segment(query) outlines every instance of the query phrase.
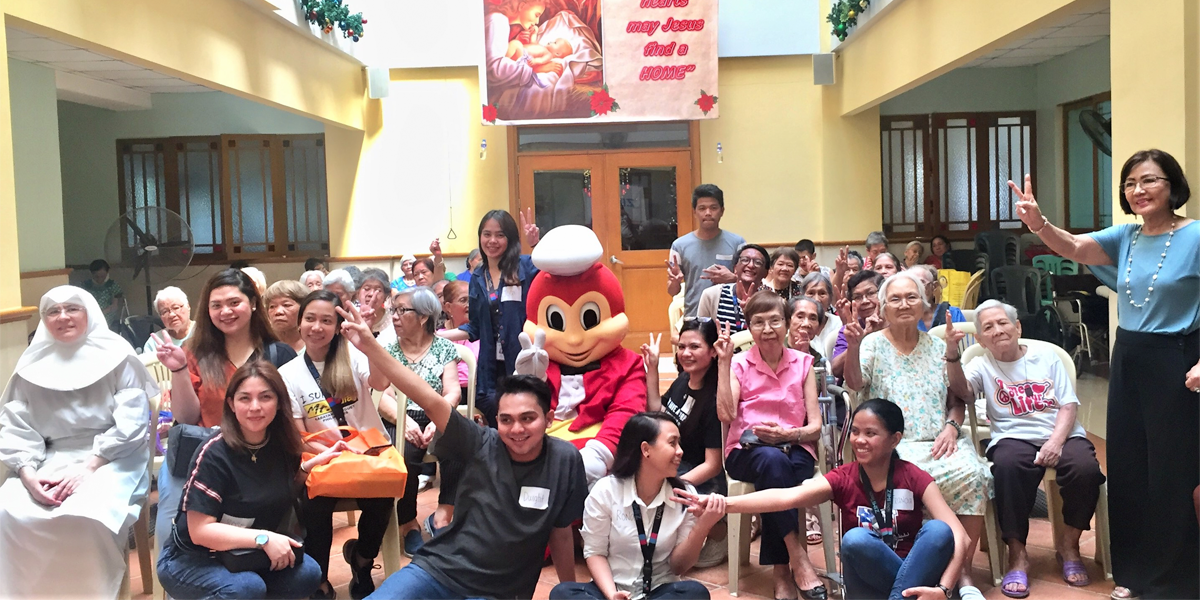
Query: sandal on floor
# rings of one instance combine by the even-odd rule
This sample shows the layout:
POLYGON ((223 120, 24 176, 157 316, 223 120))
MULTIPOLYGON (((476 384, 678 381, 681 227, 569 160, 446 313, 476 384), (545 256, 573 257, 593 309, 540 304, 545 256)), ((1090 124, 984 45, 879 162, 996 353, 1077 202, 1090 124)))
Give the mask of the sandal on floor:
POLYGON ((1074 587, 1083 587, 1090 584, 1090 577, 1087 572, 1082 560, 1075 560, 1067 561, 1063 559, 1061 554, 1056 553, 1056 557, 1062 568, 1062 577, 1067 584, 1074 587), (1083 575, 1082 580, 1072 581, 1069 577, 1083 575))
POLYGON ((1014 569, 1005 574, 1002 580, 1000 588, 1002 593, 1006 596, 1012 598, 1025 598, 1029 596, 1029 582, 1027 572, 1014 569), (1018 584, 1024 588, 1019 591, 1013 591, 1007 588, 1012 584, 1018 584))
POLYGON ((1137 598, 1130 589, 1123 586, 1116 586, 1110 595, 1111 600, 1137 600, 1137 598))
POLYGON ((820 521, 816 514, 809 514, 806 521, 806 541, 808 545, 818 545, 822 543, 823 539, 822 533, 820 527, 820 521))

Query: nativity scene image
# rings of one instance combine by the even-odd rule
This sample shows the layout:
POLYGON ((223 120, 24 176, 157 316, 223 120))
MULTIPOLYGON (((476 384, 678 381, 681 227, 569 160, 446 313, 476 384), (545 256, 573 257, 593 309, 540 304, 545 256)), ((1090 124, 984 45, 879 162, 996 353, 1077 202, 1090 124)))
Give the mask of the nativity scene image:
POLYGON ((484 121, 516 121, 591 117, 593 112, 588 96, 604 87, 601 36, 600 0, 484 0, 485 63, 487 92, 484 121))

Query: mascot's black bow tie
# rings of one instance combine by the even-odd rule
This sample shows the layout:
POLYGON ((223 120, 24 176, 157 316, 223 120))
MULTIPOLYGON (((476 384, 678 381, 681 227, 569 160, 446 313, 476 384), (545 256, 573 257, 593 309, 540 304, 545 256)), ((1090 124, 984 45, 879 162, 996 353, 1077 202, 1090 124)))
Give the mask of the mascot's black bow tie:
POLYGON ((567 365, 560 365, 560 371, 561 375, 582 375, 600 368, 600 361, 595 361, 578 367, 567 365))

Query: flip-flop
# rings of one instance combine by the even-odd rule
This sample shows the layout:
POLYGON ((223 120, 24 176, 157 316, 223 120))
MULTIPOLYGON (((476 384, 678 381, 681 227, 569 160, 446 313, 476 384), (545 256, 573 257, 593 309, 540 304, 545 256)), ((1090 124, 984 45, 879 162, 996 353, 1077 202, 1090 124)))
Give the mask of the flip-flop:
POLYGON ((1010 571, 1003 577, 1000 588, 1002 593, 1006 596, 1012 598, 1025 598, 1029 596, 1029 582, 1027 572, 1015 569, 1010 571), (1020 585, 1025 589, 1018 591, 1012 591, 1006 587, 1012 584, 1016 584, 1020 585))
POLYGON ((1064 560, 1062 563, 1062 576, 1065 582, 1074 587, 1083 587, 1090 584, 1090 578, 1082 561, 1078 560, 1064 560), (1069 577, 1082 575, 1082 579, 1072 581, 1069 577))

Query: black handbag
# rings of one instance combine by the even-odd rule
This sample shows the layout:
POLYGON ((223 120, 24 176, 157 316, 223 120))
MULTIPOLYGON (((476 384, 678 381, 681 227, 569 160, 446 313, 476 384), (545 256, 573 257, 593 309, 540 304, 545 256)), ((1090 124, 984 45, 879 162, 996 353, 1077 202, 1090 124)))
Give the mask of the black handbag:
POLYGON ((752 429, 748 428, 744 430, 739 438, 739 443, 742 449, 748 450, 757 447, 770 447, 779 449, 785 453, 789 453, 793 443, 787 442, 783 442, 775 444, 771 444, 761 440, 758 436, 753 433, 752 429))
POLYGON ((176 478, 185 478, 191 466, 193 457, 197 449, 219 431, 218 427, 208 428, 197 426, 177 423, 169 429, 167 453, 165 458, 169 473, 176 478))
MULTIPOLYGON (((250 571, 270 571, 271 563, 265 550, 258 548, 239 548, 225 551, 219 551, 214 553, 218 561, 231 573, 250 571)), ((300 547, 293 547, 295 558, 295 564, 301 564, 304 554, 303 541, 297 540, 302 542, 300 547)))

